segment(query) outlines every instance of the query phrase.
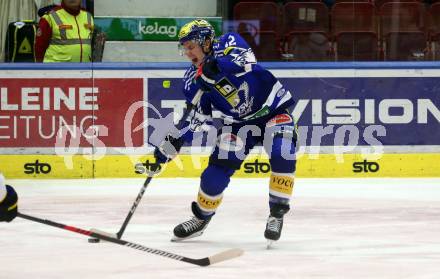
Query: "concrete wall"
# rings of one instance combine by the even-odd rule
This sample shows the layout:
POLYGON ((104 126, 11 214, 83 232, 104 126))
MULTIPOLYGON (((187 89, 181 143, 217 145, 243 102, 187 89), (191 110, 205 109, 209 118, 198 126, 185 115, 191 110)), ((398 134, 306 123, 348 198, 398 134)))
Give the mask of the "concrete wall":
POLYGON ((199 17, 216 16, 217 10, 217 0, 128 0, 124 1, 118 0, 95 0, 95 16, 141 16, 164 17, 172 17, 176 16, 183 17, 199 17))

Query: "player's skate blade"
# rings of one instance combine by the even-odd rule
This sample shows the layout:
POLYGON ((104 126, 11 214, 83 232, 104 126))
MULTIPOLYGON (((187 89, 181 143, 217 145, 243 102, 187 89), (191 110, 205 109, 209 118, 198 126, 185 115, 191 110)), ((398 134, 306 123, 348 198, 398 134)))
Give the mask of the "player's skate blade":
POLYGON ((191 235, 186 237, 182 237, 174 236, 172 237, 171 242, 179 242, 189 239, 197 237, 203 234, 203 231, 198 231, 200 232, 197 232, 191 235))
MULTIPOLYGON (((176 226, 173 231, 174 236, 171 241, 181 241, 187 239, 196 237, 201 235, 206 228, 209 223, 211 219, 210 217, 207 219, 202 219, 195 216, 192 216, 189 220, 182 223, 176 226)), ((197 206, 193 201, 193 207, 197 206)), ((193 208, 193 212, 196 211, 193 208)), ((195 212, 195 215, 197 215, 197 212, 195 212)))
POLYGON ((279 218, 269 215, 268 219, 267 220, 266 228, 264 234, 265 237, 267 241, 267 249, 269 249, 272 247, 273 243, 280 239, 282 229, 283 225, 283 217, 279 218))
POLYGON ((269 240, 268 238, 267 242, 267 246, 266 247, 268 250, 272 248, 273 248, 273 244, 276 242, 273 240, 269 240))

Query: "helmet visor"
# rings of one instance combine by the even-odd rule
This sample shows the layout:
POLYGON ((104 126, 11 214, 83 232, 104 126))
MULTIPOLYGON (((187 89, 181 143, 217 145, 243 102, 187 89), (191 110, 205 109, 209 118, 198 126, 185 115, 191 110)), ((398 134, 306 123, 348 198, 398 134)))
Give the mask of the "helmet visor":
POLYGON ((195 39, 191 39, 193 40, 187 40, 183 42, 179 42, 178 47, 179 54, 182 56, 186 55, 188 51, 190 51, 199 46, 203 49, 203 45, 201 45, 199 41, 195 39), (191 43, 186 43, 189 42, 191 43))

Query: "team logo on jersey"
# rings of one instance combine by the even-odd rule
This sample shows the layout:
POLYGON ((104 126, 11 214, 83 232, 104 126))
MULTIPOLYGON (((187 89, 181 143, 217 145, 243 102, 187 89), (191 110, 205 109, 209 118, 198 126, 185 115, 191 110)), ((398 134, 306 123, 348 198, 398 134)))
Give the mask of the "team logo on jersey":
POLYGON ((284 113, 285 114, 281 114, 277 115, 271 119, 269 121, 266 126, 268 127, 272 127, 278 125, 292 123, 293 121, 292 117, 288 114, 284 113))
POLYGON ((249 86, 247 82, 243 82, 240 86, 238 90, 238 92, 242 92, 242 94, 241 94, 244 98, 243 103, 240 105, 235 107, 233 111, 238 113, 240 117, 242 117, 248 114, 252 111, 254 97, 249 97, 249 86))

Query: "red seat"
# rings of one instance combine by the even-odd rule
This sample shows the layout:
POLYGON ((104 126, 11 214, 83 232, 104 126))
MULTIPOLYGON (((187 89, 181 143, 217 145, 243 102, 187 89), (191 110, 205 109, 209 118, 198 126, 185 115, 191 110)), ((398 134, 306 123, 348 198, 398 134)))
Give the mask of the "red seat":
POLYGON ((380 12, 381 32, 382 36, 386 36, 390 32, 408 31, 417 32, 426 32, 425 18, 426 16, 423 4, 416 2, 390 2, 382 5, 380 12))
POLYGON ((440 33, 437 34, 431 37, 432 51, 434 61, 435 60, 440 60, 440 33))
POLYGON ((351 31, 347 32, 341 32, 336 35, 334 40, 335 44, 335 48, 336 58, 337 61, 374 61, 379 60, 380 56, 380 51, 378 45, 378 38, 376 32, 360 31, 351 31))
POLYGON ((287 0, 283 2, 286 3, 284 4, 291 2, 321 2, 317 0, 287 0))
POLYGON ((243 22, 244 23, 254 25, 254 28, 258 31, 271 31, 278 32, 280 24, 281 17, 279 8, 276 3, 270 2, 240 2, 235 5, 233 11, 233 20, 239 23, 243 22))
POLYGON ((364 61, 373 61, 379 59, 377 17, 375 8, 373 4, 366 2, 341 2, 333 5, 331 12, 331 19, 332 33, 334 37, 334 48, 336 51, 336 60, 341 61, 355 60, 364 61))
POLYGON ((335 0, 334 3, 344 3, 349 2, 364 3, 373 3, 369 0, 350 0, 352 1, 344 0, 335 0))
POLYGON ((298 61, 327 61, 334 60, 331 53, 331 45, 327 33, 323 32, 315 31, 292 31, 286 38, 286 53, 293 57, 289 60, 298 61))
POLYGON ((281 14, 278 5, 272 2, 267 1, 265 2, 243 2, 237 3, 234 7, 233 18, 238 27, 237 26, 237 31, 248 43, 255 53, 257 60, 262 61, 273 61, 280 60, 280 50, 278 33, 281 25, 281 14))
POLYGON ((372 0, 377 10, 380 10, 383 4, 391 2, 423 2, 419 0, 372 0))
POLYGON ((290 2, 285 4, 283 8, 284 20, 284 30, 285 34, 294 31, 316 31, 328 33, 329 29, 329 12, 327 7, 324 3, 320 2, 290 2))
POLYGON ((275 32, 271 31, 262 31, 257 33, 245 32, 240 32, 240 34, 246 41, 252 49, 258 61, 279 61, 281 57, 280 44, 279 40, 275 32))
POLYGON ((436 3, 432 4, 429 10, 429 30, 432 52, 434 60, 440 60, 440 3, 436 3))
POLYGON ((386 36, 384 40, 385 56, 385 60, 390 61, 404 61, 425 60, 429 59, 428 55, 428 51, 427 38, 425 32, 419 32, 403 31, 401 32, 389 32, 386 36))
POLYGON ((429 9, 429 30, 431 34, 436 34, 440 33, 440 2, 438 3, 433 3, 429 9))
POLYGON ((366 31, 373 32, 377 33, 377 17, 375 8, 373 4, 366 2, 343 2, 334 4, 331 10, 331 19, 332 33, 335 35, 340 32, 353 31, 366 31))
POLYGON ((427 33, 425 20, 426 16, 424 5, 418 2, 390 2, 382 4, 380 11, 381 33, 383 46, 385 54, 385 60, 392 61, 425 60, 427 60, 429 55, 429 48, 427 42, 427 33))
POLYGON ((326 61, 330 60, 331 46, 328 34, 329 30, 329 12, 327 6, 321 2, 290 2, 285 4, 283 8, 284 20, 285 46, 286 57, 290 60, 299 61, 326 61))

